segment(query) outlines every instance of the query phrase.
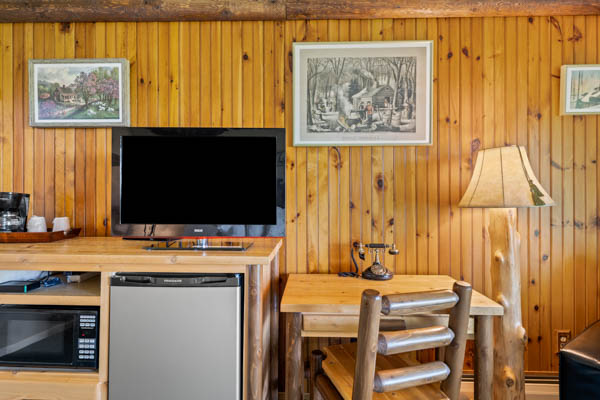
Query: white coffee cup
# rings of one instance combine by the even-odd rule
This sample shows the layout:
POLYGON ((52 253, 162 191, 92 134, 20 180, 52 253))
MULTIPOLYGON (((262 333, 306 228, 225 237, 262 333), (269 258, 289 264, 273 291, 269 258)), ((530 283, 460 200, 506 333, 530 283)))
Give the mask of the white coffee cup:
POLYGON ((53 232, 61 231, 65 231, 66 232, 70 231, 70 222, 68 217, 55 217, 53 221, 53 229, 52 227, 53 232))
POLYGON ((46 221, 44 217, 34 215, 28 220, 27 225, 27 231, 30 232, 47 232, 47 230, 46 221))

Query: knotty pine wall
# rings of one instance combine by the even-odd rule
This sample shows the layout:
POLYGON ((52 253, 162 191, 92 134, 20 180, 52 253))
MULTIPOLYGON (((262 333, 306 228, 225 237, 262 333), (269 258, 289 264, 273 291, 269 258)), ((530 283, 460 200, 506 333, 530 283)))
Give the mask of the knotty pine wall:
POLYGON ((598 63, 600 27, 598 17, 424 19, 353 21, 130 23, 0 24, 1 61, 0 66, 0 190, 33 193, 33 213, 48 217, 66 215, 88 235, 105 235, 110 233, 110 129, 34 129, 28 126, 28 58, 125 57, 131 61, 131 120, 133 126, 190 126, 285 127, 291 144, 292 124, 291 42, 298 41, 395 40, 426 39, 435 40, 433 147, 287 148, 287 236, 281 271, 291 272, 334 272, 350 269, 349 247, 354 240, 396 242, 401 255, 385 257, 385 263, 399 274, 446 274, 472 282, 477 290, 490 293, 488 252, 485 228, 486 213, 481 210, 460 210, 456 206, 470 179, 475 152, 481 148, 511 144, 525 145, 537 176, 559 206, 519 211, 518 227, 522 238, 522 275, 523 317, 530 337, 526 357, 529 371, 548 371, 558 369, 553 346, 553 329, 571 329, 575 335, 600 316, 598 267, 600 190, 597 161, 600 156, 598 117, 559 117, 559 72, 561 64, 598 63))

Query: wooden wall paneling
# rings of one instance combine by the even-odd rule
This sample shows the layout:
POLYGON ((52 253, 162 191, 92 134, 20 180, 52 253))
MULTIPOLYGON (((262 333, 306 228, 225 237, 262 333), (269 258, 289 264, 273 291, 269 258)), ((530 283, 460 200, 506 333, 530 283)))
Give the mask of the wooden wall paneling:
POLYGON ((13 28, 13 43, 14 77, 12 81, 7 84, 12 84, 14 104, 13 108, 14 118, 13 126, 14 128, 14 147, 13 152, 14 162, 12 170, 13 178, 13 190, 17 192, 24 192, 24 127, 25 123, 24 116, 24 105, 25 97, 24 74, 28 69, 24 57, 25 48, 24 23, 16 23, 13 28))
MULTIPOLYGON (((317 157, 318 147, 308 147, 306 150, 306 204, 307 246, 306 245, 307 261, 307 268, 306 272, 311 273, 319 272, 318 245, 318 232, 319 228, 318 213, 318 183, 317 178, 318 168, 317 163, 318 159, 317 157)), ((316 21, 306 21, 306 33, 305 40, 311 42, 317 41, 317 26, 316 21)), ((313 79, 318 79, 318 76, 313 79)))
MULTIPOLYGON (((292 146, 292 140, 293 122, 288 112, 285 116, 286 140, 287 149, 286 152, 286 240, 287 248, 285 260, 285 273, 296 273, 300 264, 297 256, 299 219, 300 215, 298 211, 298 189, 297 180, 299 175, 297 161, 297 151, 300 150, 292 146)), ((291 86, 292 78, 292 65, 291 61, 292 43, 296 37, 296 27, 294 22, 287 22, 284 24, 285 30, 284 69, 284 82, 287 87, 291 86)), ((288 89, 285 93, 285 107, 291 107, 293 93, 288 89)))
MULTIPOLYGON (((47 224, 50 228, 54 215, 55 191, 55 177, 54 173, 55 149, 54 145, 55 129, 45 129, 41 131, 44 138, 44 156, 43 160, 44 166, 44 214, 47 224)), ((44 37, 44 58, 55 58, 54 54, 55 50, 54 23, 44 23, 44 27, 43 31, 44 37)))
MULTIPOLYGON (((415 190, 416 226, 416 273, 421 274, 426 274, 428 269, 428 258, 427 211, 428 207, 427 204, 428 200, 427 191, 427 178, 428 174, 427 167, 427 148, 422 146, 417 146, 415 150, 416 151, 415 174, 415 181, 416 185, 415 190)), ((423 18, 416 19, 416 40, 427 40, 427 20, 423 18)), ((386 202, 386 209, 393 206, 393 201, 386 202)), ((387 228, 387 219, 384 222, 387 228)), ((384 153, 384 160, 387 160, 384 153)))
MULTIPOLYGON (((540 315, 539 311, 540 297, 539 283, 540 279, 540 209, 529 209, 529 231, 527 237, 529 245, 529 282, 528 286, 529 314, 527 331, 528 337, 528 370, 539 370, 540 346, 538 339, 540 335, 540 315)), ((541 20, 537 17, 528 18, 529 51, 528 74, 528 142, 527 151, 535 175, 539 177, 540 167, 540 129, 539 124, 540 116, 540 83, 538 79, 540 67, 540 49, 539 44, 541 20)))
MULTIPOLYGON (((384 263, 398 273, 445 273, 471 281, 476 289, 489 292, 489 249, 484 231, 486 215, 482 210, 459 210, 455 206, 469 180, 475 155, 480 148, 516 143, 526 145, 537 176, 559 204, 546 210, 518 210, 518 228, 522 238, 522 285, 524 320, 531 338, 527 355, 528 370, 549 371, 557 367, 551 352, 551 337, 555 329, 571 329, 575 335, 598 316, 598 194, 597 171, 599 118, 558 116, 559 66, 565 64, 598 62, 598 17, 506 18, 344 20, 273 22, 222 22, 22 24, 0 25, 0 135, 5 138, 0 145, 0 189, 23 190, 33 194, 31 213, 51 217, 65 214, 89 236, 109 233, 111 141, 108 129, 34 129, 28 125, 28 91, 27 58, 127 57, 131 64, 132 126, 271 126, 287 128, 287 240, 281 268, 288 272, 334 272, 351 269, 350 252, 352 240, 396 242, 401 254, 395 257, 384 256, 384 263), (356 147, 298 148, 292 146, 292 96, 291 45, 293 41, 399 40, 426 38, 434 40, 433 147, 356 147)), ((318 347, 327 341, 314 340, 306 348, 318 347)))
MULTIPOLYGON (((596 148, 597 144, 597 129, 598 119, 597 115, 585 116, 585 147, 586 151, 585 160, 585 197, 586 209, 585 214, 586 254, 585 270, 586 282, 586 326, 590 325, 598 319, 598 272, 597 259, 598 255, 597 238, 597 231, 600 220, 597 213, 598 208, 596 191, 598 185, 596 148)), ((597 16, 586 16, 586 64, 598 64, 597 33, 597 16)))
MULTIPOLYGON (((596 227, 596 233, 597 239, 596 248, 600 250, 600 185, 596 180, 596 217, 595 221, 592 225, 596 227)), ((600 118, 596 117, 597 126, 595 131, 598 135, 596 139, 596 176, 598 176, 598 162, 600 159, 600 118)), ((598 36, 595 38, 598 49, 597 57, 600 61, 600 18, 599 16, 597 23, 598 36)), ((596 288, 597 298, 600 297, 600 272, 596 272, 596 288)), ((596 317, 600 316, 600 300, 596 300, 596 304, 597 308, 596 313, 596 317)), ((596 263, 598 263, 598 256, 596 256, 596 263)))
MULTIPOLYGON (((86 235, 85 226, 85 187, 86 183, 85 176, 85 142, 86 138, 85 129, 81 128, 77 128, 74 133, 75 141, 74 165, 75 177, 74 219, 73 226, 82 228, 82 233, 86 235)), ((79 24, 74 24, 73 29, 75 33, 74 40, 75 45, 74 52, 75 58, 85 58, 84 48, 86 35, 85 30, 85 24, 81 23, 79 24)), ((34 134, 38 133, 36 128, 34 134)), ((34 193, 34 202, 35 200, 35 191, 34 193)), ((35 177, 37 181, 37 173, 35 177)))
MULTIPOLYGON (((563 32, 564 26, 563 17, 550 17, 551 29, 551 61, 550 65, 551 87, 551 169, 551 182, 550 195, 557 205, 551 209, 551 245, 550 264, 551 284, 550 288, 551 296, 549 305, 551 309, 551 326, 555 327, 562 324, 562 302, 564 301, 562 268, 563 264, 563 235, 564 225, 563 220, 562 171, 563 167, 562 146, 562 136, 563 132, 562 119, 559 114, 560 106, 558 98, 560 91, 560 68, 562 64, 562 43, 564 39, 563 32)), ((556 353, 552 350, 550 367, 553 371, 558 371, 558 358, 556 353)), ((550 336, 549 340, 553 343, 555 339, 550 336)), ((549 334, 554 335, 553 331, 549 334)))
MULTIPOLYGON (((327 160, 329 181, 328 182, 328 192, 329 232, 328 239, 329 257, 328 264, 330 273, 337 273, 345 269, 342 265, 342 260, 341 253, 342 243, 340 227, 340 220, 341 212, 344 206, 340 199, 340 180, 341 168, 344 161, 341 156, 340 147, 329 147, 326 154, 327 160)), ((327 40, 331 42, 335 42, 339 41, 339 21, 335 20, 326 21, 327 25, 327 40)))
MULTIPOLYGON (((539 126, 540 132, 540 165, 538 178, 542 186, 550 191, 551 185, 551 88, 551 44, 550 33, 551 25, 548 17, 540 17, 540 62, 539 66, 540 94, 539 126)), ((540 209, 540 251, 539 255, 540 277, 539 289, 540 293, 539 313, 540 317, 540 332, 536 339, 540 346, 540 370, 542 365, 549 365, 552 354, 551 325, 550 317, 551 303, 551 270, 551 208, 545 207, 540 209)))
MULTIPOLYGON (((142 22, 137 24, 137 44, 136 48, 137 58, 137 122, 138 126, 152 126, 152 122, 158 122, 158 120, 154 121, 149 121, 149 113, 148 101, 153 90, 148 90, 148 82, 151 82, 148 69, 150 64, 156 65, 148 59, 148 54, 150 50, 150 43, 158 48, 158 41, 154 43, 153 38, 148 31, 148 27, 154 23, 150 22, 142 22)), ((159 65, 156 66, 158 71, 159 65)))
POLYGON ((449 184, 449 212, 450 234, 448 241, 450 245, 450 269, 449 274, 456 279, 460 279, 461 273, 461 248, 460 244, 461 230, 461 225, 460 210, 457 206, 463 194, 460 189, 460 152, 461 146, 460 117, 460 95, 461 91, 460 84, 460 19, 450 19, 449 36, 449 48, 448 55, 450 72, 449 73, 450 84, 449 103, 449 153, 449 173, 450 177, 449 184))
MULTIPOLYGON (((96 130, 92 128, 86 128, 85 131, 85 213, 85 221, 84 230, 88 236, 96 236, 96 222, 95 224, 96 208, 95 190, 96 188, 96 130)), ((85 58, 94 58, 96 55, 96 23, 85 23, 85 58)), ((48 202, 48 192, 46 192, 46 202, 48 202)), ((50 154, 46 148, 46 155, 50 154)))
MULTIPOLYGON (((586 121, 584 116, 576 116, 574 119, 574 126, 573 135, 575 139, 574 148, 574 233, 574 259, 575 279, 574 283, 575 305, 575 332, 581 332, 586 326, 586 315, 585 260, 586 252, 585 217, 586 213, 585 202, 585 190, 580 189, 585 187, 585 138, 585 125, 586 121)), ((585 17, 575 17, 573 29, 574 39, 574 63, 579 64, 585 64, 586 60, 586 42, 589 39, 586 34, 586 22, 585 17)))
MULTIPOLYGON (((96 161, 95 198, 96 213, 95 216, 95 234, 99 236, 105 236, 106 232, 104 220, 107 218, 106 197, 107 188, 106 173, 107 166, 106 162, 107 152, 106 144, 107 140, 107 128, 98 128, 96 131, 96 155, 95 153, 96 161)), ((107 58, 108 36, 105 22, 96 23, 95 58, 107 58)), ((111 39, 114 41, 114 37, 111 39)))
MULTIPOLYGON (((187 23, 179 23, 179 30, 178 56, 179 60, 179 82, 178 86, 179 102, 179 120, 180 126, 188 127, 191 126, 190 121, 192 110, 190 99, 191 89, 191 71, 190 67, 191 51, 190 34, 191 24, 187 23)), ((218 51, 221 52, 221 46, 219 46, 218 51)))
MULTIPOLYGON (((169 44, 169 22, 159 22, 157 27, 158 33, 158 37, 156 42, 147 40, 146 38, 142 39, 145 43, 147 53, 150 46, 158 46, 158 58, 157 85, 158 91, 157 95, 158 105, 157 121, 159 127, 165 127, 169 126, 169 109, 170 103, 169 92, 170 88, 169 77, 169 44)), ((144 126, 144 122, 139 115, 138 122, 139 126, 144 126)), ((147 27, 145 31, 147 36, 147 27)), ((138 32, 138 35, 142 33, 138 32)))
MULTIPOLYGON (((523 17, 517 17, 517 69, 518 85, 520 89, 517 93, 517 124, 519 128, 517 134, 517 144, 528 147, 528 133, 527 129, 528 107, 528 65, 529 55, 528 34, 529 18, 523 17)), ((522 312, 523 325, 527 330, 528 324, 528 313, 529 307, 528 303, 529 275, 528 238, 529 232, 528 217, 529 211, 526 209, 517 209, 517 222, 521 240, 521 259, 520 263, 521 267, 521 286, 522 312)), ((527 345, 525 351, 525 362, 527 365, 527 345)))
MULTIPOLYGON (((417 224, 416 173, 416 146, 406 147, 405 153, 406 155, 406 179, 405 183, 406 187, 406 237, 407 241, 406 246, 406 272, 409 274, 417 274, 417 224)), ((416 40, 416 19, 407 19, 405 26, 405 40, 416 40)))
POLYGON ((242 24, 242 49, 243 53, 242 58, 242 91, 243 95, 242 112, 242 126, 250 126, 254 118, 253 109, 254 96, 253 91, 253 70, 252 66, 255 57, 253 44, 254 40, 254 32, 252 23, 248 21, 244 21, 242 24))
POLYGON ((241 37, 242 33, 242 22, 237 21, 232 23, 232 34, 233 40, 232 51, 233 55, 232 72, 233 107, 232 110, 233 114, 234 126, 242 126, 242 97, 243 95, 241 87, 242 83, 242 64, 243 60, 242 43, 241 37))
MULTIPOLYGON (((351 217, 354 205, 350 199, 351 184, 350 173, 351 164, 350 155, 350 148, 345 147, 338 147, 340 159, 338 160, 339 178, 339 204, 340 209, 339 213, 340 246, 340 271, 353 271, 351 263, 350 252, 352 248, 352 243, 354 239, 351 227, 351 217)), ((349 41, 350 22, 346 20, 339 20, 337 40, 341 41, 349 41)))
MULTIPOLYGON (((472 102, 473 92, 473 81, 478 78, 473 74, 472 58, 474 54, 472 46, 472 19, 460 19, 460 48, 455 57, 460 58, 460 105, 459 125, 460 131, 460 185, 458 185, 459 197, 465 192, 471 178, 474 161, 472 151, 472 134, 473 106, 472 102)), ((460 278, 473 283, 473 225, 472 221, 473 209, 457 209, 461 219, 460 228, 460 278)))
MULTIPOLYGON (((383 242, 383 232, 384 226, 383 221, 384 205, 383 188, 384 184, 383 177, 383 148, 379 146, 372 148, 371 159, 371 166, 372 180, 370 185, 372 202, 371 223, 371 242, 383 242)), ((371 26, 370 39, 374 41, 383 41, 382 19, 376 19, 371 21, 371 26)), ((385 266, 385 251, 381 256, 385 266)))
POLYGON ((180 126, 179 113, 179 65, 180 61, 179 54, 179 44, 180 40, 179 35, 179 22, 168 22, 168 36, 169 40, 168 49, 169 47, 168 54, 164 54, 163 57, 168 59, 168 101, 169 105, 168 110, 168 125, 172 127, 180 126))
MULTIPOLYGON (((210 23, 211 31, 211 92, 210 96, 211 110, 211 126, 216 127, 224 126, 222 114, 222 84, 223 82, 221 74, 222 68, 221 56, 222 26, 223 23, 218 21, 214 21, 210 23)), ((258 82, 262 82, 261 78, 258 82)))
MULTIPOLYGON (((200 95, 201 77, 201 71, 200 36, 200 22, 190 22, 190 58, 189 99, 191 114, 189 117, 190 126, 200 126, 200 117, 199 106, 201 103, 200 95)), ((231 92, 229 94, 231 97, 231 92)))
MULTIPOLYGON (((34 184, 34 130, 29 124, 29 110, 28 91, 29 83, 28 68, 24 67, 27 65, 27 59, 33 58, 34 54, 33 44, 34 42, 34 27, 32 23, 26 23, 24 27, 24 39, 23 70, 23 121, 24 138, 23 175, 23 188, 26 193, 33 194, 34 184)), ((30 206, 29 215, 32 216, 35 198, 30 198, 30 206)))
MULTIPOLYGON (((495 58, 494 47, 495 42, 494 33, 494 19, 486 16, 482 21, 482 68, 483 80, 482 85, 483 91, 482 126, 483 130, 482 134, 481 149, 491 148, 495 146, 494 116, 495 109, 494 96, 494 62, 495 58)), ((483 261, 483 293, 487 294, 491 293, 490 271, 491 265, 490 259, 489 237, 487 230, 489 219, 488 212, 484 209, 482 214, 483 218, 484 235, 483 252, 484 256, 483 261)))
MULTIPOLYGON (((383 240, 386 244, 394 243, 394 152, 394 148, 386 145, 383 149, 383 170, 381 186, 383 193, 383 216, 382 220, 383 240)), ((381 40, 387 41, 393 39, 393 19, 383 19, 381 26, 381 40)), ((396 259, 398 256, 389 255, 388 253, 384 253, 384 265, 391 270, 395 270, 396 259)))
POLYGON ((13 24, 2 24, 2 45, 1 49, 2 55, 2 85, 4 89, 2 92, 2 124, 0 137, 2 142, 2 161, 1 186, 2 190, 6 190, 13 187, 13 150, 14 140, 13 136, 14 132, 13 123, 13 87, 11 83, 13 72, 13 24))
POLYGON ((451 250, 450 195, 450 133, 451 135, 450 127, 451 123, 450 116, 450 88, 451 84, 450 67, 450 60, 452 57, 450 43, 450 23, 449 19, 445 18, 439 20, 439 55, 438 118, 439 165, 438 163, 439 180, 439 274, 450 275, 451 271, 451 250))
POLYGON ((137 121, 138 126, 148 126, 152 127, 160 125, 160 118, 161 112, 159 104, 160 87, 159 72, 164 66, 159 61, 159 57, 165 58, 164 54, 159 54, 159 49, 161 42, 159 39, 159 23, 155 22, 148 22, 142 32, 138 31, 137 40, 142 42, 142 46, 139 50, 138 59, 138 70, 143 72, 138 78, 142 91, 138 93, 139 97, 145 96, 141 103, 143 104, 137 121), (139 37, 143 34, 143 39, 139 37))
MULTIPOLYGON (((372 207, 372 155, 373 147, 361 147, 361 196, 361 239, 363 243, 368 243, 372 241, 372 226, 373 222, 372 207)), ((368 20, 360 20, 360 41, 371 41, 371 29, 372 21, 368 20)), ((367 258, 364 268, 368 267, 371 263, 371 258, 367 258)))
MULTIPOLYGON (((483 29, 483 22, 482 18, 474 18, 471 22, 472 47, 470 52, 471 56, 472 76, 473 76, 471 94, 472 92, 472 137, 469 150, 470 152, 469 160, 471 169, 476 160, 477 152, 481 147, 483 140, 483 128, 484 124, 483 113, 483 29)), ((472 283, 474 289, 483 292, 484 290, 484 267, 486 264, 484 246, 484 239, 485 231, 483 215, 484 211, 481 209, 471 209, 473 234, 472 238, 473 252, 473 274, 472 283)))
MULTIPOLYGON (((34 168, 33 174, 34 178, 32 194, 30 201, 33 206, 32 215, 44 215, 44 209, 44 160, 40 156, 44 151, 44 134, 42 129, 35 128, 33 134, 33 152, 32 161, 34 168)), ((44 57, 44 24, 35 24, 33 28, 33 58, 39 59, 44 57)), ((84 171, 82 167, 81 171, 84 171)))
MULTIPOLYGON (((398 247, 399 253, 394 259, 395 268, 394 270, 396 274, 406 274, 407 268, 407 241, 406 196, 406 149, 403 147, 394 147, 393 152, 393 167, 394 171, 393 184, 394 202, 395 200, 394 211, 394 241, 398 247)), ((406 31, 406 20, 393 20, 393 40, 404 40, 406 31)))
MULTIPOLYGON (((428 229, 427 233, 428 241, 428 274, 437 274, 439 269, 439 209, 438 205, 439 197, 439 186, 438 182, 439 176, 438 170, 439 150, 439 137, 438 128, 440 125, 439 97, 440 93, 439 84, 440 52, 439 23, 439 19, 427 19, 427 38, 433 41, 433 56, 432 54, 433 65, 432 116, 432 132, 431 130, 433 144, 427 150, 428 163, 427 167, 428 229)), ((395 221, 395 230, 399 228, 397 224, 400 221, 395 221)))
MULTIPOLYGON (((297 209, 296 215, 297 225, 297 273, 308 273, 307 240, 307 175, 306 171, 307 165, 307 148, 299 146, 296 150, 296 165, 297 173, 296 187, 297 209)), ((295 26, 295 41, 305 41, 306 25, 306 21, 296 21, 295 26)), ((292 115, 290 113, 285 116, 292 121, 292 115)), ((291 56, 289 61, 291 69, 291 56)), ((291 78, 288 84, 292 84, 291 78)), ((292 102, 287 103, 291 106, 292 102)))
POLYGON ((275 21, 265 21, 263 26, 264 30, 263 37, 264 41, 263 48, 264 54, 263 61, 264 75, 262 83, 264 96, 263 111, 263 118, 264 126, 269 128, 274 126, 274 122, 276 109, 275 104, 276 73, 275 60, 275 52, 274 48, 275 44, 275 21))
MULTIPOLYGON (((562 326, 572 330, 573 333, 575 328, 574 295, 574 190, 573 184, 574 180, 574 143, 573 128, 574 116, 566 116, 562 118, 563 124, 563 131, 561 147, 563 160, 562 169, 562 184, 563 232, 563 277, 562 316, 563 314, 562 326)), ((562 29, 563 33, 562 50, 562 64, 573 64, 573 40, 568 40, 574 37, 573 33, 574 23, 573 17, 564 17, 562 29)))
POLYGON ((222 86, 221 90, 222 106, 222 116, 223 126, 234 126, 233 117, 233 109, 232 105, 233 101, 233 87, 234 83, 233 70, 234 56, 232 43, 237 42, 237 38, 233 38, 233 22, 222 23, 221 44, 222 42, 221 63, 222 70, 221 72, 222 86))

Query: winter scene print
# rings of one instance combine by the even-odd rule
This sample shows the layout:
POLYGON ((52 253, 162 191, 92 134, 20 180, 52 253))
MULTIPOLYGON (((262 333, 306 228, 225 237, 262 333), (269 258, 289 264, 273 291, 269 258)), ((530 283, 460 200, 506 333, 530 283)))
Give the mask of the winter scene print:
POLYGON ((33 102, 31 109, 32 126, 110 126, 123 125, 129 120, 125 113, 124 106, 125 90, 128 86, 124 87, 124 72, 123 63, 120 59, 115 62, 92 62, 80 60, 71 60, 65 63, 58 59, 51 62, 44 60, 30 60, 30 72, 34 75, 30 82, 33 86, 30 90, 30 97, 33 102))
POLYGON ((563 85, 567 85, 561 89, 561 94, 566 94, 561 102, 564 107, 564 114, 600 114, 600 65, 566 65, 562 67, 566 74, 561 72, 561 80, 564 80, 563 85))
POLYGON ((374 43, 295 43, 295 61, 299 67, 295 72, 294 91, 295 145, 399 145, 430 144, 428 128, 430 116, 430 76, 431 60, 427 49, 429 42, 378 42, 374 43), (361 47, 354 50, 350 49, 352 45, 361 47), (409 43, 413 46, 405 47, 409 43))

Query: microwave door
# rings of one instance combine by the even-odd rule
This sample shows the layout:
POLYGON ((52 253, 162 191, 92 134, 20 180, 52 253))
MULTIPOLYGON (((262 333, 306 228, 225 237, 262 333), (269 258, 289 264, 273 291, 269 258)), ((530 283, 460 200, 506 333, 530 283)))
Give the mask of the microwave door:
POLYGON ((66 322, 60 322, 38 330, 17 330, 17 332, 9 332, 7 336, 13 335, 11 340, 2 347, 0 347, 0 359, 10 354, 14 354, 31 346, 43 341, 56 335, 62 335, 65 330, 67 330, 67 325, 73 325, 66 322))
POLYGON ((75 333, 75 319, 73 314, 57 312, 37 312, 33 310, 0 310, 0 365, 7 366, 53 366, 60 367, 73 365, 73 346, 75 333))

